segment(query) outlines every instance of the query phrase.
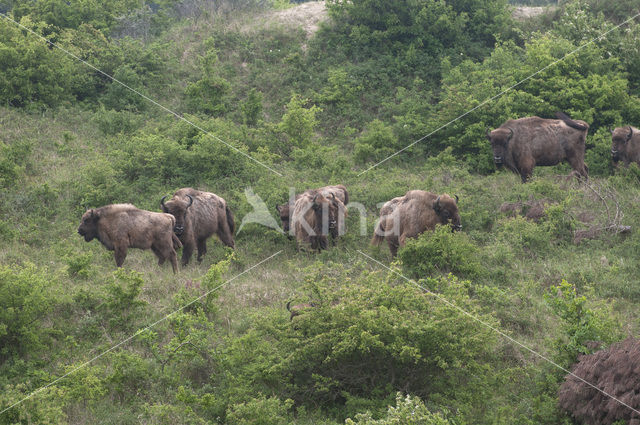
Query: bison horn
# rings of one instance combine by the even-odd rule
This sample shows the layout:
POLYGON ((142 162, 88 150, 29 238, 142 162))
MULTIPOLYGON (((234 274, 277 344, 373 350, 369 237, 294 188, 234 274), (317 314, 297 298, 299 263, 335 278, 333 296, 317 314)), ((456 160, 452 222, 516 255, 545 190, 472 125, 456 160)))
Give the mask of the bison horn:
POLYGON ((275 209, 279 212, 280 212, 280 206, 277 204, 276 203, 275 209))
POLYGON ((332 196, 332 200, 335 200, 335 195, 332 191, 331 196, 332 196))
POLYGON ((490 135, 490 128, 487 128, 486 131, 486 136, 488 140, 491 140, 490 135))
POLYGON ((458 195, 454 195, 456 201, 456 205, 458 203, 459 199, 458 195))
POLYGON ((161 199, 161 206, 163 209, 164 211, 165 203, 164 201, 167 196, 166 194, 165 197, 164 195, 161 199))
POLYGON ((608 129, 611 134, 613 134, 614 130, 615 129, 610 128, 608 129))
POLYGON ((434 204, 434 208, 436 211, 440 210, 440 196, 438 196, 434 204))
POLYGON ((286 308, 289 312, 290 310, 291 312, 290 307, 291 301, 289 301, 288 303, 287 301, 286 308))
POLYGON ((627 141, 631 139, 633 135, 633 130, 631 126, 629 126, 629 134, 627 136, 627 141))
POLYGON ((316 201, 316 200, 318 196, 318 194, 317 194, 313 197, 312 201, 315 205, 316 201))
POLYGON ((507 141, 511 140, 512 136, 513 138, 514 133, 513 129, 509 128, 508 128, 510 132, 510 136, 508 137, 507 141))
POLYGON ((187 198, 189 198, 189 202, 190 201, 188 205, 187 204, 187 208, 191 206, 193 202, 193 198, 189 195, 186 195, 187 198))

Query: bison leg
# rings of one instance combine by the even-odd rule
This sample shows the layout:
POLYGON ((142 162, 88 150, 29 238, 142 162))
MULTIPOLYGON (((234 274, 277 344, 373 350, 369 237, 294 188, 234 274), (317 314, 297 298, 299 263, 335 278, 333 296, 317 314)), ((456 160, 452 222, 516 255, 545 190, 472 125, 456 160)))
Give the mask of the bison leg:
POLYGON ((584 160, 576 157, 573 157, 568 161, 574 171, 579 175, 585 178, 589 177, 588 176, 588 173, 587 168, 585 163, 584 165, 584 160))
POLYGON ((183 267, 187 265, 191 257, 194 250, 194 245, 192 241, 188 241, 183 244, 182 259, 181 259, 183 267))
POLYGON ((200 262, 202 261, 202 257, 206 254, 207 250, 206 242, 206 238, 204 239, 199 239, 197 242, 197 250, 198 252, 197 261, 200 262))
POLYGON ((122 267, 122 266, 127 254, 127 246, 123 246, 115 245, 114 248, 114 252, 115 260, 117 267, 122 267))
POLYGON ((395 257, 397 256, 398 246, 398 245, 390 240, 386 241, 388 242, 389 249, 391 253, 392 256, 395 257))

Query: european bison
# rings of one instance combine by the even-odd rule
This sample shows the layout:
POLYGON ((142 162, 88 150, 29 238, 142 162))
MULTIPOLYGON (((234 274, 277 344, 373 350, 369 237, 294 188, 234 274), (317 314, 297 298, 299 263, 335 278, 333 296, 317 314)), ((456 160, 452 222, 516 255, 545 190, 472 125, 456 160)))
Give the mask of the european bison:
MULTIPOLYGON (((329 233, 332 237, 334 243, 338 236, 344 234, 346 230, 344 220, 346 216, 346 206, 349 200, 347 190, 344 185, 335 185, 333 186, 327 186, 316 189, 310 189, 301 194, 296 195, 294 203, 304 194, 320 192, 326 198, 332 198, 332 194, 337 201, 338 209, 329 209, 329 233)), ((280 217, 284 231, 290 239, 290 228, 291 215, 293 210, 293 206, 290 202, 280 205, 275 205, 280 217)))
POLYGON ((287 310, 290 312, 290 320, 293 320, 294 317, 299 316, 302 312, 302 311, 307 309, 310 308, 316 307, 316 304, 312 302, 310 303, 302 303, 291 306, 291 301, 289 301, 286 305, 287 310))
POLYGON ((87 210, 82 217, 78 232, 88 242, 96 238, 109 250, 113 250, 117 267, 121 267, 126 257, 128 248, 151 249, 158 258, 160 266, 169 258, 175 273, 177 269, 177 255, 175 250, 182 246, 178 238, 174 235, 173 230, 175 219, 169 214, 159 213, 141 210, 130 204, 113 204, 98 208, 87 210))
POLYGON ((175 217, 175 224, 174 231, 183 244, 182 261, 183 266, 188 263, 196 246, 198 250, 197 262, 201 261, 207 250, 206 240, 215 233, 225 245, 234 248, 234 239, 235 223, 232 213, 224 199, 212 193, 200 191, 190 188, 182 188, 177 191, 169 201, 165 202, 166 195, 162 198, 160 203, 163 211, 175 217))
POLYGON ((624 127, 618 127, 611 131, 612 137, 612 158, 615 164, 622 160, 625 166, 628 166, 632 161, 640 165, 640 133, 636 128, 629 126, 624 127))
POLYGON ((294 233, 300 249, 304 249, 308 246, 319 251, 327 248, 327 236, 329 229, 331 218, 339 216, 342 203, 333 193, 327 198, 320 191, 314 190, 301 194, 295 202, 293 212, 291 217, 294 233))
POLYGON ((509 169, 519 174, 524 184, 532 174, 535 165, 546 166, 556 165, 566 160, 577 174, 583 177, 588 177, 588 169, 584 162, 586 137, 589 126, 586 122, 579 120, 573 120, 562 112, 558 112, 555 119, 544 119, 535 116, 507 121, 498 128, 486 134, 492 146, 494 162, 499 167, 504 165, 509 169))
POLYGON ((403 197, 395 198, 385 203, 381 209, 380 218, 376 226, 371 243, 377 246, 385 237, 392 255, 396 257, 398 248, 404 246, 407 238, 416 237, 427 230, 434 230, 437 224, 450 224, 453 231, 462 229, 457 203, 458 197, 453 198, 446 194, 440 195, 420 190, 413 190, 406 193, 403 197))

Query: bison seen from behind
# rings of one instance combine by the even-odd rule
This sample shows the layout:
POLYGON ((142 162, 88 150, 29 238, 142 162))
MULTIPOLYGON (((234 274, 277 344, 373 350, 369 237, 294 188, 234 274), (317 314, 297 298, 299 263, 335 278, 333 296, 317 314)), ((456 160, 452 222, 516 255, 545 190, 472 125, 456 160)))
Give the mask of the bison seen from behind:
POLYGON ((126 257, 128 248, 151 249, 158 258, 160 266, 165 260, 169 259, 175 273, 177 269, 177 255, 175 249, 182 247, 180 242, 173 232, 175 221, 174 217, 168 214, 147 211, 141 210, 130 204, 114 204, 99 208, 87 210, 82 217, 78 232, 88 242, 95 238, 99 240, 107 249, 114 251, 116 266, 121 267, 126 257))
POLYGON ((392 199, 383 205, 378 223, 377 223, 371 243, 377 245, 384 239, 386 239, 392 255, 396 257, 398 248, 404 246, 407 238, 416 237, 427 230, 433 230, 437 224, 450 224, 453 231, 462 229, 457 203, 458 197, 453 198, 446 194, 440 195, 420 190, 413 190, 408 192, 402 197, 392 199))
POLYGON ((331 186, 327 186, 316 189, 310 189, 298 195, 294 198, 294 202, 290 202, 280 205, 275 205, 278 212, 283 226, 283 231, 291 238, 291 227, 290 225, 295 203, 302 195, 313 193, 320 193, 326 198, 334 200, 337 207, 329 209, 329 233, 334 243, 339 236, 343 235, 346 231, 345 219, 347 214, 346 207, 349 201, 348 191, 344 185, 335 185, 331 186))
POLYGON ((303 193, 295 202, 291 220, 294 233, 300 249, 305 249, 310 246, 312 249, 320 251, 327 248, 327 236, 330 231, 330 222, 332 217, 337 217, 340 213, 342 202, 332 194, 328 197, 316 190, 303 193))
POLYGON ((621 160, 627 167, 632 161, 640 165, 640 133, 636 128, 629 126, 624 127, 618 127, 611 131, 612 137, 612 159, 616 164, 621 160))
POLYGON ((523 183, 532 175, 535 166, 549 166, 556 165, 566 160, 577 174, 586 178, 588 174, 588 170, 584 162, 586 137, 589 126, 586 122, 579 120, 573 120, 564 113, 559 112, 555 115, 560 119, 544 119, 535 116, 507 121, 498 128, 492 131, 487 130, 487 137, 492 146, 494 162, 499 167, 503 165, 520 175, 523 183))
POLYGON ((215 233, 225 245, 234 248, 234 241, 233 234, 235 230, 235 222, 232 214, 224 199, 212 193, 200 191, 190 188, 184 188, 177 191, 169 201, 165 202, 166 196, 162 198, 160 203, 163 211, 175 217, 175 223, 174 232, 183 244, 182 265, 187 265, 196 246, 198 250, 197 262, 201 261, 207 250, 206 240, 215 233))

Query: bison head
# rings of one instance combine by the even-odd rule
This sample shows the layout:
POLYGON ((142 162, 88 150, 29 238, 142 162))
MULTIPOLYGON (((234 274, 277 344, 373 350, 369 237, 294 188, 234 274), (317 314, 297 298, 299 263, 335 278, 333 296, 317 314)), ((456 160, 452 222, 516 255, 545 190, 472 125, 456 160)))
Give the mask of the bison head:
POLYGON ((184 232, 187 212, 193 202, 193 198, 189 195, 185 195, 188 200, 184 200, 175 197, 165 203, 164 201, 166 197, 165 195, 161 200, 161 207, 163 212, 173 215, 175 219, 174 233, 179 236, 184 232))
POLYGON ((457 202, 459 198, 455 194, 455 199, 446 194, 440 196, 434 201, 433 208, 440 220, 441 224, 450 224, 452 228, 452 231, 458 231, 462 229, 461 220, 458 209, 457 202))
POLYGON ((80 225, 77 230, 80 235, 83 236, 86 242, 90 241, 98 236, 98 221, 100 216, 99 211, 93 209, 89 209, 83 214, 80 225))
POLYGON ((513 130, 509 128, 498 128, 491 132, 487 129, 486 135, 492 146, 494 163, 499 167, 503 165, 508 151, 508 144, 514 134, 513 130))
POLYGON ((620 159, 622 154, 626 153, 627 146, 633 135, 633 131, 632 127, 628 126, 626 127, 619 127, 611 131, 612 137, 612 147, 611 152, 613 161, 617 163, 620 159))
POLYGON ((336 229, 340 230, 341 224, 344 223, 344 219, 346 216, 346 209, 344 205, 340 200, 335 197, 335 194, 331 193, 331 195, 328 214, 329 214, 329 229, 336 229))
POLYGON ((287 235, 290 230, 290 214, 291 208, 289 202, 281 205, 276 205, 276 210, 278 211, 282 224, 283 230, 287 235))

